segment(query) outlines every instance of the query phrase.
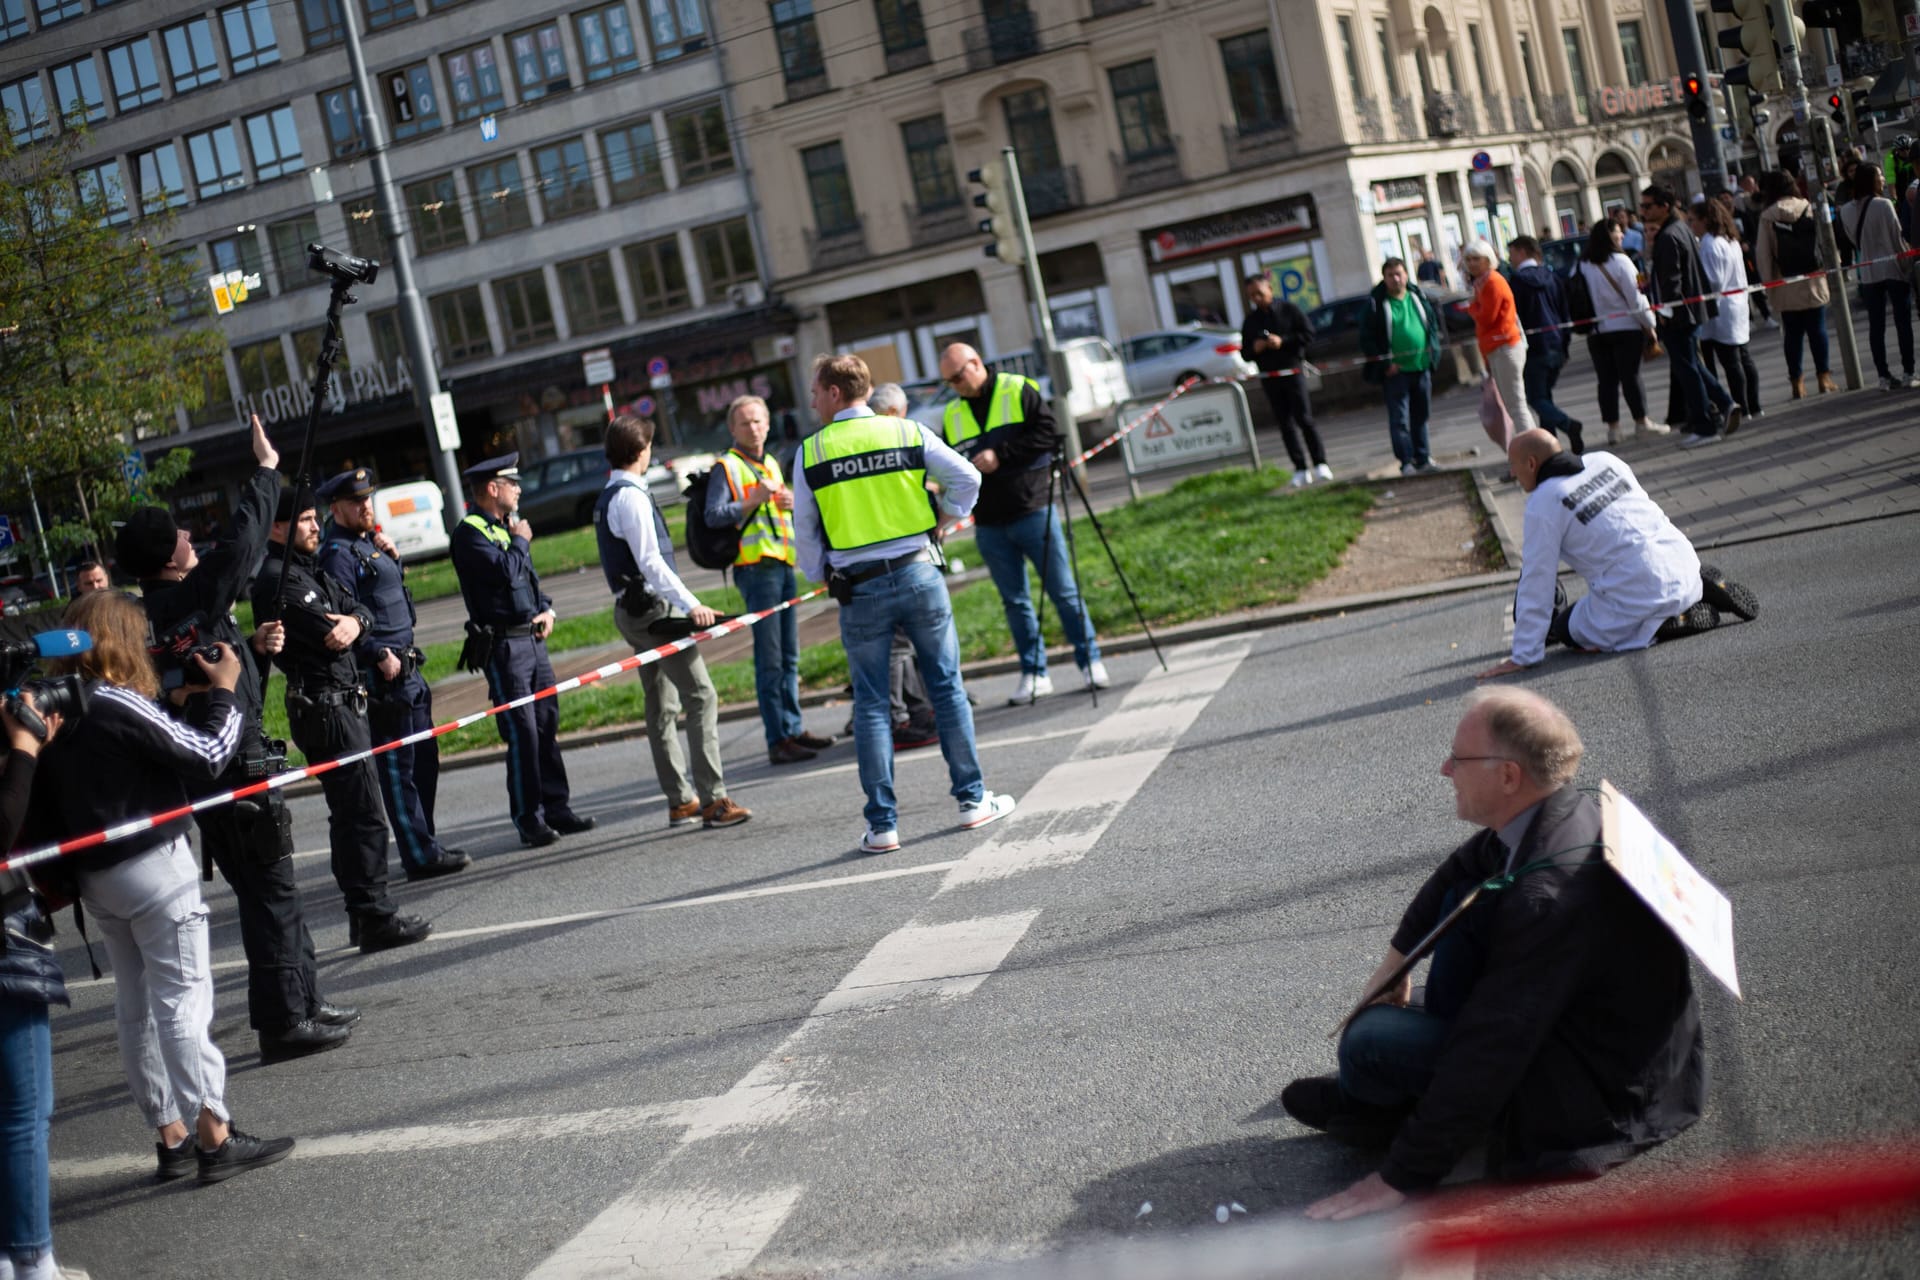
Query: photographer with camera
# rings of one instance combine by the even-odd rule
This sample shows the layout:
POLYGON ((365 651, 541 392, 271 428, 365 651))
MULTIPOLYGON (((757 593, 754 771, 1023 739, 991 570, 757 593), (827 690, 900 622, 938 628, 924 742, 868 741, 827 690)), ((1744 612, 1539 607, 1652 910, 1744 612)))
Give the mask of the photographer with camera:
MULTIPOLYGON (((262 557, 280 479, 275 469, 280 458, 255 415, 251 424, 255 469, 232 516, 232 538, 200 559, 165 507, 144 507, 133 512, 116 537, 116 554, 122 570, 138 579, 165 684, 199 679, 191 651, 218 642, 237 653, 242 669, 236 695, 242 716, 240 745, 221 776, 194 790, 195 796, 242 787, 278 771, 284 764, 284 743, 267 743, 261 729, 261 682, 255 659, 269 657, 285 643, 279 623, 261 625, 249 643, 243 640, 232 610, 262 557)), ((359 1011, 330 1004, 319 994, 314 950, 294 874, 291 819, 280 791, 273 790, 198 814, 203 849, 235 893, 243 947, 248 963, 250 1024, 259 1036, 263 1063, 334 1048, 346 1040, 359 1011)), ((205 712, 204 699, 188 692, 174 713, 192 723, 205 712)))
MULTIPOLYGON (((287 489, 278 498, 266 560, 255 581, 252 598, 255 618, 283 620, 287 644, 275 660, 288 678, 286 703, 292 738, 312 764, 368 750, 372 744, 366 698, 353 653, 354 643, 372 627, 371 613, 318 565, 319 525, 314 507, 287 489)), ((387 834, 372 760, 366 759, 319 775, 327 803, 332 870, 349 914, 349 942, 366 954, 418 942, 430 934, 432 925, 420 917, 399 915, 387 892, 387 834)))
MULTIPOLYGON (((415 610, 395 543, 377 528, 373 508, 374 481, 366 468, 341 473, 316 488, 316 499, 329 504, 329 519, 319 557, 320 568, 350 591, 371 615, 372 625, 352 646, 369 695, 366 713, 374 742, 387 742, 433 727, 431 691, 420 671, 424 656, 414 643, 415 610)), ((465 851, 443 847, 435 834, 434 807, 439 769, 438 740, 429 737, 421 743, 394 748, 376 759, 382 800, 408 881, 415 881, 456 873, 472 864, 465 851)))
MULTIPOLYGON (((116 1020, 122 1060, 135 1101, 158 1134, 158 1177, 169 1180, 197 1171, 201 1183, 215 1182, 282 1159, 293 1149, 293 1139, 261 1140, 234 1128, 225 1100, 226 1063, 210 1036, 214 999, 207 917, 184 818, 69 855, 57 865, 71 871, 83 908, 99 927, 114 969, 116 1020)), ((222 775, 241 741, 246 718, 236 692, 245 670, 234 649, 223 643, 192 657, 204 685, 205 722, 198 728, 171 718, 159 702, 160 681, 147 650, 147 621, 136 601, 116 592, 99 592, 75 600, 65 615, 68 625, 91 633, 92 648, 55 666, 94 682, 87 709, 42 751, 28 814, 28 836, 35 842, 67 838, 187 804, 189 781, 202 785, 222 775)))

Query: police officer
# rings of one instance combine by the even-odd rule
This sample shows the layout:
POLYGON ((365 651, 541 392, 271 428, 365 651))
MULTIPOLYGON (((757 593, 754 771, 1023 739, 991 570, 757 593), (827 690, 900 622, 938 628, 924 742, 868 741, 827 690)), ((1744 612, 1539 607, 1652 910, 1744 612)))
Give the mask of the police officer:
POLYGON ((1087 687, 1106 688, 1110 680, 1075 580, 1051 491, 1056 436, 1053 419, 1034 381, 1013 373, 991 373, 975 348, 958 342, 947 347, 940 357, 940 376, 957 394, 944 411, 943 432, 946 443, 971 461, 982 475, 979 500, 973 512, 977 525, 976 545, 1000 594, 1022 673, 1009 703, 1016 705, 1053 692, 1044 642, 1028 586, 1027 562, 1031 560, 1055 605, 1087 687))
MULTIPOLYGON (((266 558, 251 594, 256 619, 284 619, 287 645, 276 660, 287 677, 286 705, 293 738, 311 764, 367 750, 372 740, 352 645, 372 626, 372 616, 347 589, 320 569, 316 557, 321 533, 313 506, 286 490, 280 495, 266 558), (281 586, 283 563, 287 560, 284 591, 281 586)), ((387 830, 383 822, 373 762, 364 760, 320 774, 328 809, 332 869, 350 919, 349 938, 364 954, 418 942, 430 934, 432 925, 420 917, 399 915, 387 892, 387 830)))
MULTIPOLYGON (((451 555, 468 613, 468 640, 460 659, 462 669, 485 671, 490 695, 497 706, 556 683, 545 645, 556 619, 550 599, 543 594, 530 556, 531 526, 517 514, 520 489, 517 452, 478 463, 462 472, 470 486, 472 510, 460 521, 451 538, 451 555)), ((562 835, 591 830, 595 820, 572 813, 569 786, 557 737, 557 700, 551 697, 498 715, 495 723, 506 746, 510 812, 523 844, 535 848, 550 845, 562 835)))
MULTIPOLYGON (((267 743, 261 725, 262 685, 255 658, 266 659, 285 641, 279 623, 261 625, 250 642, 244 641, 232 611, 264 549, 280 481, 275 469, 280 458, 255 416, 252 425, 256 470, 246 482, 232 520, 232 537, 202 559, 164 506, 143 507, 133 511, 116 536, 116 558, 121 571, 138 580, 166 682, 191 661, 180 653, 208 644, 225 642, 239 657, 243 669, 235 693, 243 712, 240 744, 227 770, 201 794, 237 789, 266 777, 284 763, 284 743, 267 743)), ((345 1042, 360 1014, 355 1008, 330 1004, 319 992, 314 948, 294 873, 290 817, 279 789, 196 814, 204 853, 234 891, 243 949, 248 963, 249 1022, 258 1035, 263 1063, 331 1049, 345 1042)), ((169 702, 175 714, 194 721, 203 711, 203 698, 169 702)))
MULTIPOLYGON (((420 671, 423 655, 414 645, 415 611, 395 545, 375 524, 372 500, 374 481, 366 468, 340 473, 316 488, 316 498, 329 504, 329 520, 319 557, 320 568, 337 582, 347 586, 372 617, 372 626, 352 647, 368 697, 368 719, 374 742, 384 743, 433 727, 431 691, 420 671)), ((465 851, 445 848, 436 838, 434 816, 439 766, 438 740, 430 737, 419 743, 397 747, 374 758, 383 804, 409 882, 456 873, 472 863, 465 851)))
POLYGON ((867 827, 858 849, 869 854, 898 850, 888 673, 894 630, 904 629, 915 649, 925 678, 963 829, 985 825, 1014 810, 1014 798, 986 791, 975 745, 972 713, 960 678, 958 641, 944 579, 933 562, 927 533, 937 524, 925 488, 929 474, 941 485, 940 506, 955 517, 967 514, 980 488, 979 472, 918 423, 873 414, 866 402, 872 386, 868 366, 856 355, 821 356, 815 363, 811 403, 825 425, 804 443, 795 477, 793 516, 801 570, 816 581, 825 581, 840 607, 840 630, 852 679, 856 749, 867 827))

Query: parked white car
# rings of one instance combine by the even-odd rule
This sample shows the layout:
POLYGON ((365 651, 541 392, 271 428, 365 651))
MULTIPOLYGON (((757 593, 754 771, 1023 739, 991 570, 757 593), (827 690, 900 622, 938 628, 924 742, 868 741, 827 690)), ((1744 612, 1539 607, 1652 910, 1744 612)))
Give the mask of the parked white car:
POLYGON ((1140 334, 1123 341, 1122 351, 1127 379, 1136 396, 1160 396, 1195 378, 1245 379, 1258 372, 1254 363, 1241 354, 1240 333, 1229 328, 1196 325, 1140 334))
POLYGON ((429 481, 415 481, 377 488, 373 497, 376 524, 392 538, 400 554, 409 559, 425 559, 447 554, 451 547, 443 516, 443 495, 438 485, 429 481))
MULTIPOLYGON (((1077 423, 1109 420, 1117 406, 1133 396, 1125 366, 1114 346, 1097 337, 1084 337, 1060 344, 1073 381, 1068 400, 1077 423)), ((908 416, 938 431, 942 428, 946 405, 955 397, 951 388, 937 380, 905 384, 909 401, 908 416)), ((1039 358, 1029 349, 1012 354, 985 358, 989 370, 1012 372, 1035 378, 1044 398, 1052 398, 1051 378, 1039 358)))

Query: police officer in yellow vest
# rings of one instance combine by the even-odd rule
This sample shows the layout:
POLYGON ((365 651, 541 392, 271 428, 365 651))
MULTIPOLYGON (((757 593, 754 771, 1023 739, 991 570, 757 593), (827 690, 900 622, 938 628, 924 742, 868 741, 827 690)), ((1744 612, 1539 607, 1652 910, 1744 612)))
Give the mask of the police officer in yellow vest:
MULTIPOLYGON (((791 489, 786 484, 778 459, 764 450, 771 417, 764 399, 746 394, 731 402, 726 419, 734 444, 719 460, 726 485, 708 484, 706 516, 710 527, 738 527, 742 534, 733 572, 747 612, 759 612, 797 595, 791 489)), ((790 608, 752 627, 757 699, 772 765, 807 761, 835 740, 806 732, 799 705, 797 614, 790 608)))
MULTIPOLYGON (((461 667, 483 671, 495 706, 557 683, 545 647, 556 617, 531 564, 531 526, 517 514, 520 486, 516 452, 470 466, 463 473, 470 487, 472 509, 451 534, 451 556, 469 617, 461 667)), ((534 848, 550 845, 561 836, 593 828, 594 819, 574 815, 570 805, 570 790, 557 738, 557 698, 549 697, 494 717, 506 747, 510 812, 523 844, 534 848)))
POLYGON ((853 355, 821 356, 814 364, 811 404, 825 426, 803 444, 794 485, 793 516, 801 570, 815 581, 826 581, 840 608, 840 630, 852 680, 858 772, 867 798, 861 852, 884 853, 899 849, 889 702, 890 651, 895 627, 903 627, 915 648, 933 706, 962 828, 980 827, 1014 810, 1014 799, 985 790, 974 740, 973 718, 959 674, 959 648, 950 602, 927 536, 937 522, 925 488, 929 474, 941 485, 940 507, 957 518, 972 509, 980 484, 979 472, 918 423, 873 414, 866 402, 873 386, 866 362, 853 355))
POLYGON ((977 547, 1000 594, 1022 673, 1009 702, 1016 705, 1053 692, 1040 625, 1030 597, 1026 562, 1032 561, 1055 605, 1086 685, 1105 689, 1110 681, 1073 574, 1062 528, 1052 500, 1052 471, 1056 439, 1053 419, 1035 381, 1013 373, 991 373, 974 347, 958 342, 947 347, 940 358, 940 376, 957 394, 946 408, 943 426, 946 442, 973 462, 984 478, 975 512, 977 547))

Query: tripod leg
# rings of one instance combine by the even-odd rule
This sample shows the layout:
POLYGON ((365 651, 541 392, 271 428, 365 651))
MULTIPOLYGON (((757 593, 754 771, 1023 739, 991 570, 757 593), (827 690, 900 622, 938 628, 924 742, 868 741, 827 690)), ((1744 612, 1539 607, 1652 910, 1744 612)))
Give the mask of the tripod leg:
POLYGON ((1164 655, 1145 618, 1144 613, 1092 505, 1083 478, 1075 471, 1072 479, 1086 513, 1127 596, 1143 632, 1147 638, 1163 671, 1168 670, 1164 655))
MULTIPOLYGON (((1033 603, 1036 629, 1036 643, 1040 651, 1040 660, 1045 661, 1044 613, 1049 587, 1049 568, 1052 533, 1052 523, 1050 519, 1044 531, 1040 573, 1040 590, 1033 603)), ((1037 677, 1028 704, 1033 705, 1037 700, 1037 677)), ((1026 568, 1023 556, 1020 562, 1020 572, 1024 578, 1026 568)), ((1053 493, 1050 485, 1047 499, 1050 508, 1053 498, 1053 493)))
MULTIPOLYGON (((1056 462, 1054 470, 1054 483, 1049 492, 1049 504, 1053 502, 1053 488, 1057 487, 1064 533, 1068 555, 1069 581, 1075 586, 1080 598, 1082 617, 1090 634, 1093 630, 1090 607, 1084 590, 1080 585, 1077 572, 1077 550, 1071 522, 1070 497, 1065 469, 1056 462)), ((1098 707, 1099 689, 1088 679, 1088 687, 1094 707, 1098 707)), ((1067 623, 1064 615, 1056 606, 1056 613, 1061 613, 1063 632, 1067 623)))

